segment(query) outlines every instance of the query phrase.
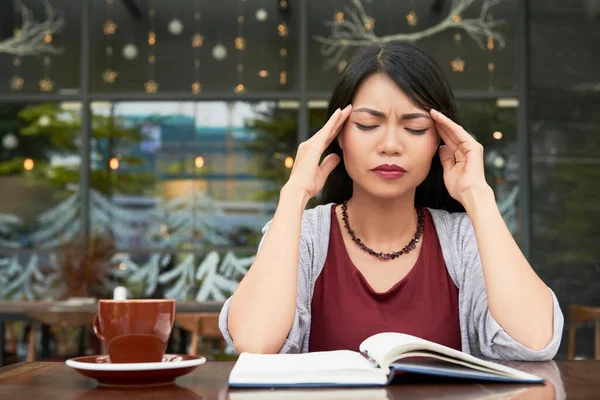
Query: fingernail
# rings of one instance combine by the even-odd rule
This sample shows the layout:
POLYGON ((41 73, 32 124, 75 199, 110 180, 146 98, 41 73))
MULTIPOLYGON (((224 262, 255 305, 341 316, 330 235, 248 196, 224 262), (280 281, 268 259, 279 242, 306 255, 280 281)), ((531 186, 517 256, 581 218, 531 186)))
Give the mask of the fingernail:
POLYGON ((432 108, 431 107, 431 112, 435 113, 434 114, 438 113, 438 111, 432 108))

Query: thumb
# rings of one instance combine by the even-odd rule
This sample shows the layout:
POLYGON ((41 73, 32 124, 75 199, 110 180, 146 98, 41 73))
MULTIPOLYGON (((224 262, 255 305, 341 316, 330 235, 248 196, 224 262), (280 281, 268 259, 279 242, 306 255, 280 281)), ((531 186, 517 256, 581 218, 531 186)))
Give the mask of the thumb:
POLYGON ((323 174, 323 176, 327 177, 333 170, 336 167, 340 160, 340 157, 336 154, 332 153, 325 157, 323 161, 319 167, 323 174))
POLYGON ((454 165, 455 164, 454 157, 451 151, 448 149, 446 145, 443 145, 439 147, 439 155, 442 166, 444 170, 445 171, 451 169, 454 165))

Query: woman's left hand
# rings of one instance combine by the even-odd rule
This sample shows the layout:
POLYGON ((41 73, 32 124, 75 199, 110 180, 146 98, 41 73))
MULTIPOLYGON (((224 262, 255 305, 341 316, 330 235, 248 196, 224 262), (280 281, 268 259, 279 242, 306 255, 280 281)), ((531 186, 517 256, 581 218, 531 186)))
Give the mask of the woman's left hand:
POLYGON ((477 141, 459 125, 441 113, 433 109, 429 112, 432 117, 439 135, 442 139, 445 145, 440 146, 439 151, 440 160, 443 167, 444 175, 443 173, 444 182, 448 191, 451 196, 465 206, 465 195, 473 189, 484 189, 489 190, 489 186, 486 181, 485 177, 483 157, 483 146, 477 141))

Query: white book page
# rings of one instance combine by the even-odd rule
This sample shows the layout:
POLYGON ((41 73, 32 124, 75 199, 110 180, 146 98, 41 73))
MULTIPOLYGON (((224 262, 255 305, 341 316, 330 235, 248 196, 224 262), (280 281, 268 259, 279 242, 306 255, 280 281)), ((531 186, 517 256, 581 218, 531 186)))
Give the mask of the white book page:
POLYGON ((296 354, 260 354, 242 353, 231 372, 229 380, 230 384, 249 384, 324 383, 363 383, 382 384, 386 382, 387 377, 381 369, 375 367, 358 352, 344 350, 296 354))
POLYGON ((389 365, 398 358, 403 353, 415 351, 429 351, 448 356, 455 359, 463 361, 463 365, 467 366, 474 365, 483 367, 490 371, 497 372, 514 377, 526 379, 530 379, 533 375, 502 365, 493 362, 482 360, 470 355, 454 349, 413 336, 399 333, 387 332, 374 335, 362 342, 360 346, 360 351, 367 351, 370 356, 377 361, 386 374, 389 374, 389 365))

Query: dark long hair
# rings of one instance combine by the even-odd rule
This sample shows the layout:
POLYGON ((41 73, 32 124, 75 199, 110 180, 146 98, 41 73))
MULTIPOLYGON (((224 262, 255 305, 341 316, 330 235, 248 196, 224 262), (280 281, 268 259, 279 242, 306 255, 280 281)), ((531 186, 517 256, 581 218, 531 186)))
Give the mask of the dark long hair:
MULTIPOLYGON (((376 73, 384 73, 417 105, 427 111, 433 108, 443 113, 451 119, 457 122, 457 109, 453 93, 447 80, 441 69, 433 59, 415 46, 403 42, 394 41, 383 44, 365 47, 360 49, 349 62, 337 81, 329 103, 328 118, 338 108, 342 109, 351 103, 360 84, 368 77, 376 73)), ((426 178, 416 189, 415 204, 420 206, 446 210, 450 212, 464 211, 463 206, 450 196, 443 181, 443 168, 437 155, 432 158, 431 168, 426 178)), ((342 159, 326 180, 319 203, 324 204, 334 202, 339 204, 352 197, 352 181, 345 168, 342 153, 337 140, 333 140, 324 154, 336 153, 342 159)))

